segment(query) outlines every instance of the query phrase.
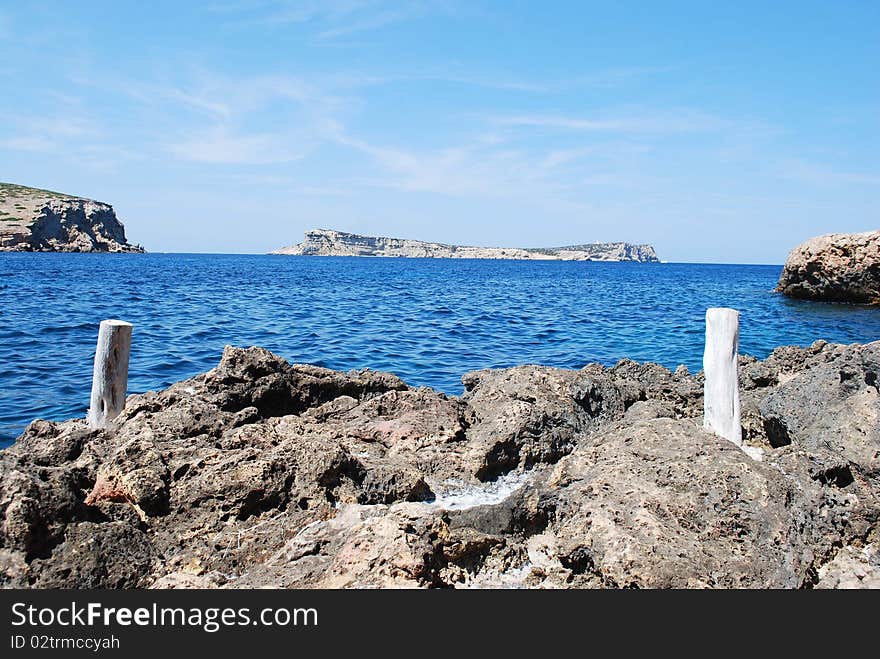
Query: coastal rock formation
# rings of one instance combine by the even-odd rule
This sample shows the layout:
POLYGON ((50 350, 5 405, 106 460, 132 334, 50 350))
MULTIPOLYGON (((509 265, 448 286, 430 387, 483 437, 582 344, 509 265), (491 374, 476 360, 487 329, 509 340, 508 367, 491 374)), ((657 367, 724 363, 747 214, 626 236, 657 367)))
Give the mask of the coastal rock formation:
POLYGON ((819 342, 808 348, 779 348, 764 362, 744 356, 740 364, 744 439, 751 453, 702 430, 702 375, 624 360, 611 369, 593 364, 577 370, 530 366, 466 373, 461 398, 409 386, 394 375, 366 370, 347 373, 289 363, 261 348, 226 348, 218 367, 165 390, 130 396, 114 430, 90 430, 83 420, 32 423, 12 447, 0 452, 0 584, 7 587, 151 587, 155 588, 330 587, 519 587, 552 588, 736 587, 762 588, 869 587, 880 583, 880 392, 880 344, 841 346, 819 342))
POLYGON ((515 259, 520 260, 570 260, 655 262, 659 260, 651 245, 636 245, 624 242, 587 244, 556 248, 506 248, 459 246, 405 239, 366 236, 329 230, 319 229, 306 232, 304 242, 277 250, 272 254, 310 256, 361 256, 429 258, 515 259))
POLYGON ((792 250, 787 259, 776 290, 790 297, 803 299, 874 304, 880 304, 880 230, 854 234, 831 234, 810 239, 792 250))
POLYGON ((123 225, 117 218, 111 205, 91 200, 12 184, 0 183, 0 251, 99 252, 143 252, 143 247, 130 245, 127 241, 123 225))

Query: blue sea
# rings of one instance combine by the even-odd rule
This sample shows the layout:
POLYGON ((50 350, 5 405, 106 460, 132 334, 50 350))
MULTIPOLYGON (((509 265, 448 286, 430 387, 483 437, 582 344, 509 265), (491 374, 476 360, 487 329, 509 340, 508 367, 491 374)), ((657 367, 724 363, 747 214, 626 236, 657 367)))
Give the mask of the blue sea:
POLYGON ((682 363, 695 372, 701 368, 706 307, 727 306, 741 310, 741 352, 764 358, 778 344, 807 345, 818 339, 847 343, 880 340, 880 309, 793 301, 772 293, 781 266, 610 263, 535 261, 332 258, 243 255, 0 254, 0 444, 9 444, 33 418, 60 420, 84 415, 88 405, 93 356, 99 320, 114 317, 135 323, 129 381, 130 393, 158 389, 216 366, 225 345, 263 346, 291 360, 340 369, 367 367, 395 372, 412 385, 426 385, 454 395, 462 391, 460 376, 469 370, 532 363, 577 368, 594 361, 610 365, 625 357, 658 362, 672 369, 682 363))

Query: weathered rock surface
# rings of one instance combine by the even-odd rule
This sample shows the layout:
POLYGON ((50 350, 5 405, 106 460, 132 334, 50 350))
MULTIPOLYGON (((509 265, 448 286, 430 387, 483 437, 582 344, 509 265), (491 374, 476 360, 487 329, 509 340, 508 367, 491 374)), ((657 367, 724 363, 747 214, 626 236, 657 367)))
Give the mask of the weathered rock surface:
POLYGON ((318 229, 306 232, 304 242, 277 250, 272 254, 311 256, 361 256, 427 258, 469 258, 492 259, 621 261, 655 262, 659 260, 652 246, 641 244, 637 245, 623 242, 586 244, 555 248, 503 248, 448 245, 407 239, 365 236, 330 230, 318 229))
POLYGON ((773 446, 795 445, 811 452, 829 451, 841 460, 839 478, 851 479, 852 475, 847 473, 847 464, 857 464, 874 478, 880 476, 880 395, 878 391, 878 377, 880 373, 880 344, 875 343, 862 347, 851 346, 838 349, 826 349, 823 356, 831 360, 817 363, 806 371, 793 375, 762 400, 760 409, 769 440, 773 446))
POLYGON ((880 588, 880 548, 870 544, 858 549, 847 547, 840 551, 834 559, 822 567, 819 571, 819 580, 815 587, 821 589, 846 589, 867 588, 876 589, 880 588))
POLYGON ((747 587, 751 588, 870 587, 877 585, 880 518, 880 419, 876 375, 880 361, 880 344, 844 346, 819 343, 807 348, 778 348, 767 360, 740 359, 744 441, 761 460, 702 430, 702 375, 624 360, 612 369, 592 364, 578 371, 532 366, 465 374, 461 398, 410 387, 391 374, 368 371, 341 373, 313 366, 293 365, 262 349, 227 348, 217 368, 164 390, 130 397, 114 431, 90 431, 83 421, 33 422, 13 446, 0 453, 0 584, 9 587, 141 587, 166 588, 303 587, 514 587, 559 588, 747 587))
POLYGON ((880 304, 880 230, 854 234, 831 234, 810 239, 798 246, 789 254, 776 290, 793 298, 841 302, 880 304))
POLYGON ((143 252, 143 247, 130 245, 127 241, 123 225, 117 218, 112 206, 101 202, 12 184, 0 183, 0 251, 87 252, 143 252))

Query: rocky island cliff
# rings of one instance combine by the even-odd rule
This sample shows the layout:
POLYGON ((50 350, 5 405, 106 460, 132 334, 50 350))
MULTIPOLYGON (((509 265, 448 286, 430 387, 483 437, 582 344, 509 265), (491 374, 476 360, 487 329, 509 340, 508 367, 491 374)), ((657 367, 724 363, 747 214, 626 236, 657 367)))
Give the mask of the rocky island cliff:
POLYGON ((847 302, 878 305, 880 301, 880 230, 854 234, 832 234, 816 237, 806 241, 792 250, 787 259, 776 290, 793 298, 835 302, 847 302))
POLYGON ((324 229, 317 229, 306 232, 303 243, 275 250, 272 254, 312 256, 363 256, 386 257, 545 260, 618 261, 659 262, 652 245, 632 244, 623 242, 586 244, 555 248, 507 248, 460 246, 406 239, 367 236, 324 229))
POLYGON ((880 343, 844 346, 819 342, 808 348, 778 347, 767 360, 739 358, 744 438, 761 460, 701 428, 703 375, 625 360, 610 369, 595 364, 576 370, 531 366, 472 372, 462 377, 466 392, 460 398, 408 385, 392 374, 365 370, 345 373, 307 365, 292 365, 262 348, 227 348, 217 368, 157 392, 131 396, 113 430, 90 430, 85 421, 33 422, 13 446, 0 452, 0 585, 11 587, 118 588, 364 587, 691 588, 823 588, 880 586, 880 393, 880 343))
POLYGON ((0 182, 0 251, 83 252, 144 252, 142 247, 128 243, 123 225, 117 218, 112 206, 101 202, 55 192, 0 182))

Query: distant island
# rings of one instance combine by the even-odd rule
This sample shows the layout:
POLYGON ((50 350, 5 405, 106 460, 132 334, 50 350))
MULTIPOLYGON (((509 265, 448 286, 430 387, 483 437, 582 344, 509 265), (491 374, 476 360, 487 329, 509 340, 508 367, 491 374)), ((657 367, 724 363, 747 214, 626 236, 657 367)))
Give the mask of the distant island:
POLYGON ((552 248, 517 248, 461 246, 398 238, 374 237, 323 229, 306 231, 304 241, 299 244, 282 248, 270 253, 281 255, 316 256, 360 256, 383 257, 543 260, 610 261, 660 262, 653 247, 646 244, 632 244, 624 242, 583 244, 552 248))
POLYGON ((129 244, 126 238, 124 227, 109 204, 93 200, 46 190, 7 183, 0 183, 0 252, 144 252, 142 246, 129 244))

